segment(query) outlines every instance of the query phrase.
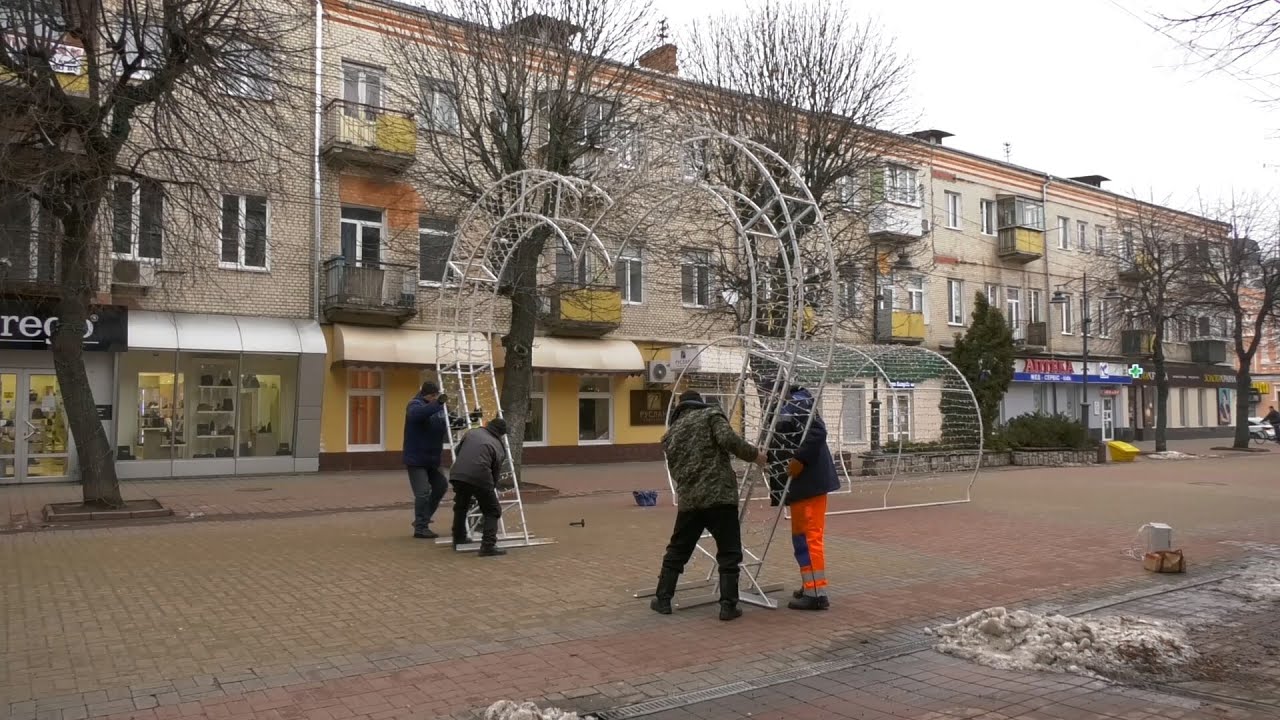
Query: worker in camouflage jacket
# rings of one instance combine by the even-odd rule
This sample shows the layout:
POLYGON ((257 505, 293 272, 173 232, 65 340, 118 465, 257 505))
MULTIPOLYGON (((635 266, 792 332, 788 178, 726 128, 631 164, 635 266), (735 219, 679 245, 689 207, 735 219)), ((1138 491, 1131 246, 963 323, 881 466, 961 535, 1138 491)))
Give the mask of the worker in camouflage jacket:
POLYGON ((672 411, 662 443, 669 472, 676 489, 678 510, 672 535, 663 557, 661 571, 651 608, 660 614, 669 614, 678 580, 704 531, 710 532, 716 544, 716 557, 719 570, 720 619, 728 621, 742 616, 738 604, 740 564, 743 558, 738 503, 738 474, 732 466, 732 457, 763 465, 765 455, 736 433, 721 408, 705 403, 698 392, 685 391, 672 411))

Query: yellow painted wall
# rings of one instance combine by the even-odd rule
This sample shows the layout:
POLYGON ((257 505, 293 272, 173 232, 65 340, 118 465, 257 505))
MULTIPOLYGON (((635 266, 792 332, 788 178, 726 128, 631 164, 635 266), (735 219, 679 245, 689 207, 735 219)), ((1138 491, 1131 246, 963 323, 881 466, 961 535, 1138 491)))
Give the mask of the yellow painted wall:
MULTIPOLYGON (((327 370, 324 381, 321 426, 321 447, 323 453, 346 452, 346 379, 345 370, 332 364, 332 357, 326 357, 327 370)), ((321 325, 327 348, 331 350, 334 346, 332 329, 331 325, 321 325)))
POLYGON ((547 377, 547 386, 548 444, 556 446, 576 446, 578 442, 578 390, 579 376, 575 374, 567 374, 549 373, 547 377))

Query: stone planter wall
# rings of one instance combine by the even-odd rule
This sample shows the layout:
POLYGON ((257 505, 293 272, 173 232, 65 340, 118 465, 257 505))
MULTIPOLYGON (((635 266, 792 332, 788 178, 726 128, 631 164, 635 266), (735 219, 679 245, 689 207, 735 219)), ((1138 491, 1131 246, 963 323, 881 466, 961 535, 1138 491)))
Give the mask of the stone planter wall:
POLYGON ((1011 451, 1012 464, 1016 466, 1047 466, 1054 467, 1072 465, 1081 465, 1094 464, 1098 462, 1099 454, 1096 449, 1080 450, 1048 449, 1026 449, 1011 451))
POLYGON ((862 476, 872 477, 893 475, 896 466, 899 475, 973 471, 977 465, 977 454, 970 452, 905 453, 900 455, 892 450, 880 455, 869 455, 865 454, 846 456, 846 465, 862 476))
POLYGON ((1006 467, 1012 464, 1011 452, 984 452, 982 463, 982 467, 1006 467))

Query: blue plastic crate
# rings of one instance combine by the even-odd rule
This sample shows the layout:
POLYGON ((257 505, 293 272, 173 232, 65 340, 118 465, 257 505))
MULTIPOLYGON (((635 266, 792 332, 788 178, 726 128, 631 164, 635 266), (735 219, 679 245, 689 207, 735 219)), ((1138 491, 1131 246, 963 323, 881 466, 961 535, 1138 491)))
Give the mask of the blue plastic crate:
POLYGON ((632 493, 637 505, 643 507, 649 507, 656 506, 658 497, 658 490, 637 490, 632 493))

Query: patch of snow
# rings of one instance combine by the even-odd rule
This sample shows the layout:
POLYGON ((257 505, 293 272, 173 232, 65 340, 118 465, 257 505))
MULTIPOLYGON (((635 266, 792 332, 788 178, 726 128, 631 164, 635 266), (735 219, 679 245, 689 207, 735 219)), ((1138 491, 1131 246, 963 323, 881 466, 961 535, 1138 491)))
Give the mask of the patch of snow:
POLYGON ((1271 560, 1251 566, 1240 574, 1223 582, 1215 588, 1222 592, 1252 601, 1280 600, 1280 562, 1271 560))
POLYGON ((1067 672, 1086 675, 1110 677, 1135 672, 1162 673, 1193 660, 1197 653, 1187 642, 1184 628, 1180 624, 1122 616, 1108 616, 1091 619, 1070 618, 1057 614, 1047 616, 1020 610, 1010 612, 1001 606, 977 612, 954 623, 932 628, 928 631, 939 638, 938 651, 1002 670, 1067 672))
POLYGON ((578 720, 579 716, 575 713, 552 708, 541 709, 535 704, 531 702, 518 703, 508 700, 501 700, 492 704, 484 713, 483 720, 578 720))
POLYGON ((1194 459, 1198 457, 1197 455, 1179 452, 1180 451, 1170 451, 1156 452, 1148 454, 1144 457, 1157 460, 1185 460, 1194 459))

